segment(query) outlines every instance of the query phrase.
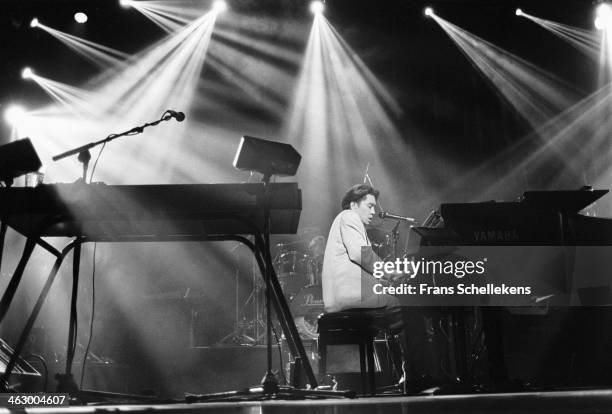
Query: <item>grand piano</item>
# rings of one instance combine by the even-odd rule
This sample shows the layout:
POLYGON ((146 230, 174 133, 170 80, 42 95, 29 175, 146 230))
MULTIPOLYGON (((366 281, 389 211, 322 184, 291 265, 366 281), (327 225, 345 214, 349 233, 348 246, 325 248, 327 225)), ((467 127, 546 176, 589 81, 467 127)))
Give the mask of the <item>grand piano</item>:
MULTIPOLYGON (((455 362, 454 373, 466 383, 471 382, 469 367, 473 366, 475 354, 472 345, 478 340, 466 329, 466 314, 479 314, 482 322, 491 382, 500 386, 496 390, 503 390, 510 378, 532 373, 535 365, 547 359, 551 355, 566 353, 584 361, 583 376, 594 376, 594 372, 602 368, 597 359, 604 357, 593 350, 605 331, 604 322, 611 320, 607 306, 612 305, 612 278, 609 270, 612 266, 612 219, 589 216, 581 211, 608 193, 608 190, 593 190, 586 188, 576 191, 526 191, 517 201, 505 202, 447 203, 431 213, 422 226, 413 228, 407 246, 407 252, 420 252, 425 247, 463 246, 506 249, 510 252, 514 245, 537 253, 547 248, 561 250, 559 270, 544 282, 561 302, 543 300, 530 307, 503 307, 497 306, 440 308, 443 318, 451 319, 455 337, 448 351, 455 362), (526 333, 537 329, 541 336, 530 344, 516 342, 518 338, 530 338, 526 333), (530 347, 548 346, 548 352, 540 356, 528 354, 536 351, 530 347), (518 361, 528 361, 531 357, 535 363, 521 363, 512 359, 517 353, 523 355, 518 361), (516 371, 513 376, 508 370, 516 371)), ((562 360, 556 359, 543 370, 564 372, 566 368, 562 360)), ((528 277, 545 278, 540 273, 528 277)))

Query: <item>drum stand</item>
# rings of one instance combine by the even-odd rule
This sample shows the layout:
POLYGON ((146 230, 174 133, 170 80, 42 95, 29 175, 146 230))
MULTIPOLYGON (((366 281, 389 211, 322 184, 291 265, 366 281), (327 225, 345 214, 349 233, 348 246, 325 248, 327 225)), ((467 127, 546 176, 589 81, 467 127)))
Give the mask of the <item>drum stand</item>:
POLYGON ((265 334, 265 325, 263 312, 261 308, 261 301, 262 287, 258 282, 257 275, 253 271, 253 277, 252 290, 247 298, 241 306, 239 304, 239 270, 237 267, 234 272, 236 285, 235 294, 235 301, 236 305, 235 310, 234 330, 217 342, 216 346, 229 345, 241 345, 252 346, 261 344, 265 334), (252 319, 247 321, 245 316, 241 321, 240 314, 244 315, 245 311, 251 305, 252 307, 252 319), (251 335, 246 334, 250 331, 251 335))
MULTIPOLYGON (((234 270, 235 288, 235 307, 234 330, 217 342, 215 346, 232 345, 242 345, 246 346, 265 345, 266 326, 265 317, 265 310, 261 307, 265 303, 262 299, 262 294, 265 286, 260 283, 256 270, 251 269, 252 279, 252 289, 245 301, 239 306, 239 302, 240 270, 237 264, 234 270), (245 310, 251 307, 252 317, 249 321, 244 315, 245 310)), ((241 261, 237 258, 238 263, 241 261)))
POLYGON ((255 315, 256 320, 249 322, 240 319, 241 311, 245 309, 251 300, 255 297, 255 304, 257 297, 257 291, 258 287, 254 286, 249 296, 243 305, 241 307, 239 303, 240 271, 238 264, 234 268, 235 292, 235 305, 234 326, 234 330, 217 342, 216 346, 229 345, 255 345, 258 341, 257 331, 258 315, 255 315), (250 324, 254 324, 254 337, 248 336, 246 333, 250 324))

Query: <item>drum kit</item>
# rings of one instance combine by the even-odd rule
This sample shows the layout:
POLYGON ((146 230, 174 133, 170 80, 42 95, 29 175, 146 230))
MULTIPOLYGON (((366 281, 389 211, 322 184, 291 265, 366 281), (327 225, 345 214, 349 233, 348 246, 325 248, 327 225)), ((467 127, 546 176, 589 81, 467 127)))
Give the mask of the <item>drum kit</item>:
MULTIPOLYGON (((302 339, 317 339, 317 318, 323 311, 321 276, 326 239, 314 229, 304 229, 294 239, 276 244, 273 250, 273 266, 291 311, 294 321, 302 339)), ((251 270, 252 284, 252 289, 245 302, 241 299, 240 286, 245 277, 237 265, 234 276, 236 289, 235 296, 235 317, 234 330, 217 342, 216 346, 233 345, 244 345, 253 346, 263 342, 265 330, 265 315, 263 294, 265 290, 263 280, 253 266, 251 270)), ((239 263, 244 258, 236 256, 239 263)), ((238 253, 237 246, 231 251, 238 253)))
POLYGON ((317 323, 318 317, 323 311, 323 306, 321 280, 321 275, 326 239, 319 234, 309 239, 308 244, 303 241, 277 244, 277 254, 273 263, 280 283, 284 293, 288 300, 291 312, 299 332, 303 339, 317 339, 317 323), (298 247, 306 246, 305 252, 298 247))

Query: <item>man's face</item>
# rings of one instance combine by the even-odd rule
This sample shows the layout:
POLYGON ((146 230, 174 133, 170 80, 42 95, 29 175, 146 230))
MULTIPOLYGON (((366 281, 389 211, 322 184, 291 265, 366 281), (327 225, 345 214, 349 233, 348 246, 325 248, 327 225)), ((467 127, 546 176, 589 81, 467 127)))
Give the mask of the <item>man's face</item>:
POLYGON ((358 214, 361 220, 365 225, 369 224, 372 218, 375 214, 376 198, 372 195, 368 194, 365 198, 358 202, 351 202, 350 206, 351 210, 356 211, 358 214))

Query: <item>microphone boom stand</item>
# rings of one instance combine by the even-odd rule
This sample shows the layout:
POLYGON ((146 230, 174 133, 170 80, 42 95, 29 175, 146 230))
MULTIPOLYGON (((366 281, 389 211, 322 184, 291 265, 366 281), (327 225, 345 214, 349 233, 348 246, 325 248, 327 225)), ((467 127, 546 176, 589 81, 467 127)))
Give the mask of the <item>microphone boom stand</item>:
POLYGON ((83 173, 82 177, 84 182, 86 182, 86 177, 90 159, 91 159, 91 154, 89 150, 97 146, 105 144, 120 137, 136 135, 143 133, 144 129, 151 126, 155 126, 164 121, 168 121, 174 117, 167 110, 160 119, 156 120, 117 134, 112 134, 101 140, 83 145, 52 157, 52 161, 57 161, 73 155, 78 154, 78 161, 83 164, 83 173))

